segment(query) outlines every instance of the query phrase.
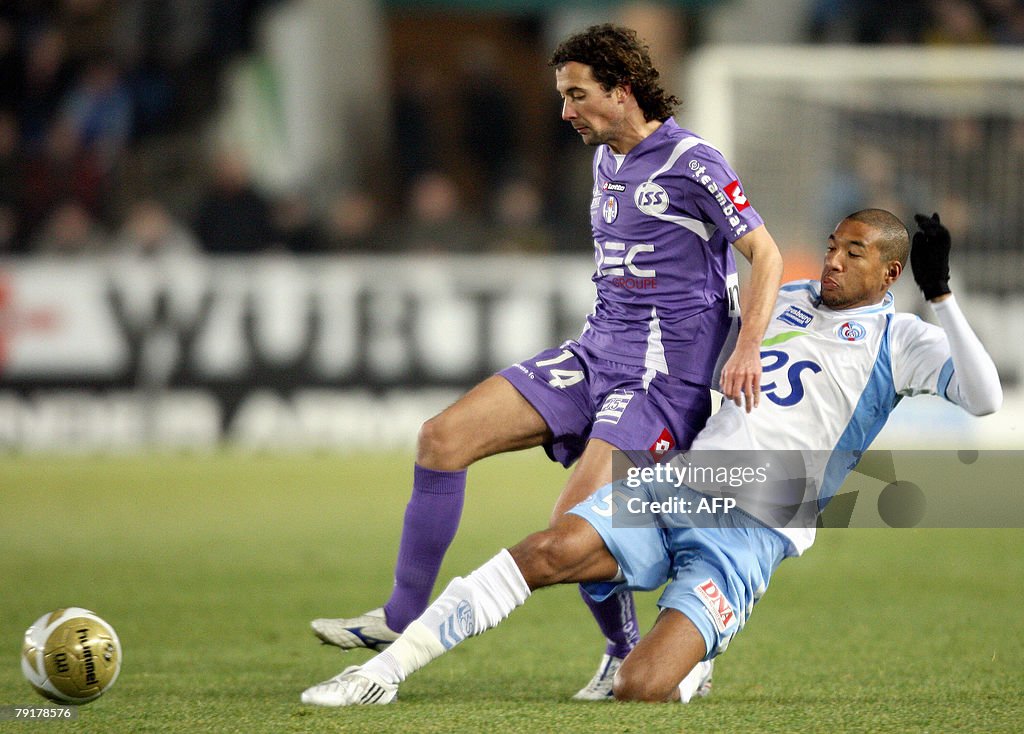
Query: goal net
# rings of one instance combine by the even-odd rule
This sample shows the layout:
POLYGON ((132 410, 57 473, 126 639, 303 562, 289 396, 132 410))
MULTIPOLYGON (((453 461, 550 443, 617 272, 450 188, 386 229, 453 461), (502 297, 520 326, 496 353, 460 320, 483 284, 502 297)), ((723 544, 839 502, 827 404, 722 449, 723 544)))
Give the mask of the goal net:
POLYGON ((688 80, 682 123, 718 146, 741 175, 745 189, 791 261, 817 272, 825 236, 842 216, 863 207, 889 208, 913 228, 913 213, 939 211, 955 237, 954 268, 961 287, 974 294, 1006 299, 1024 291, 1024 51, 986 48, 770 47, 718 46, 705 49, 688 60, 685 75, 688 80))

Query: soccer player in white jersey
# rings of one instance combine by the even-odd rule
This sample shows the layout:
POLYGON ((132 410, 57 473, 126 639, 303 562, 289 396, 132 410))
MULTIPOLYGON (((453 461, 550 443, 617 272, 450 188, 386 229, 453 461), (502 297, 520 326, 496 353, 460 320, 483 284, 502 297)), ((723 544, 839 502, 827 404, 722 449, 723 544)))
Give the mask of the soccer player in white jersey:
MULTIPOLYGON (((422 427, 418 441, 411 499, 407 506, 390 597, 383 606, 356 617, 313 620, 314 633, 324 642, 341 647, 383 649, 426 608, 444 555, 458 527, 469 465, 499 453, 543 445, 550 458, 573 468, 552 515, 557 518, 611 479, 612 450, 633 451, 640 461, 654 461, 667 450, 687 447, 711 414, 710 389, 716 364, 738 312, 734 247, 752 263, 750 284, 735 345, 721 373, 720 390, 749 409, 758 404, 759 349, 781 276, 781 259, 774 241, 723 155, 702 137, 680 127, 671 116, 678 100, 662 89, 647 50, 630 29, 601 24, 565 39, 551 58, 564 119, 594 151, 594 181, 590 209, 595 257, 595 306, 579 338, 544 351, 492 375, 422 427)), ((576 697, 601 700, 610 696, 613 672, 640 638, 631 594, 625 591, 600 600, 582 594, 608 641, 596 676, 576 697)))
MULTIPOLYGON (((748 413, 727 401, 693 442, 693 450, 800 451, 843 457, 865 450, 902 396, 935 394, 978 416, 996 411, 1003 397, 995 365, 971 329, 948 288, 950 235, 937 216, 920 216, 910 259, 914 276, 942 327, 896 312, 889 288, 901 275, 910 247, 906 227, 891 213, 871 208, 844 218, 829 237, 820 281, 800 281, 783 286, 761 349, 763 365, 762 406, 748 413)), ((683 523, 672 526, 614 527, 609 510, 616 485, 607 484, 546 529, 499 554, 466 577, 455 578, 437 600, 382 654, 302 693, 305 703, 328 706, 391 702, 405 677, 465 639, 493 627, 539 588, 557 583, 584 582, 597 597, 623 589, 655 589, 668 582, 659 601, 660 616, 614 675, 614 698, 643 701, 688 700, 708 693, 713 662, 740 629, 767 588, 772 572, 784 558, 801 554, 814 542, 814 522, 781 529, 757 522, 744 513, 719 514, 714 527, 683 523)), ((825 505, 851 468, 850 462, 826 462, 797 477, 816 493, 816 508, 825 505)), ((738 499, 757 504, 757 484, 735 490, 738 499)))

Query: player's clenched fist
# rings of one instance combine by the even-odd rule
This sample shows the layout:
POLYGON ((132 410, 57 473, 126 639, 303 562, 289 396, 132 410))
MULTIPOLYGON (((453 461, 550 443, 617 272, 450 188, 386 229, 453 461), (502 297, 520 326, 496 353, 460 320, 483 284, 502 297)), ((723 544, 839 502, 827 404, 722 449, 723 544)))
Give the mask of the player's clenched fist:
POLYGON ((927 300, 932 300, 951 292, 949 286, 949 259, 951 240, 948 229, 941 224, 938 213, 934 213, 930 218, 916 213, 915 218, 920 230, 913 237, 910 258, 914 278, 927 300))

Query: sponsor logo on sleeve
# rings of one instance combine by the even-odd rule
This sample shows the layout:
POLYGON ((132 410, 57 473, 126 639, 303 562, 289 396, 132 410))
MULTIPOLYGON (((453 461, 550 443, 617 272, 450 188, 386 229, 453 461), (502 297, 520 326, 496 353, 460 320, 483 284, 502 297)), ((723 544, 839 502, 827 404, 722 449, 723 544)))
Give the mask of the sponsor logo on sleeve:
POLYGON ((738 214, 749 206, 749 202, 743 193, 738 181, 734 180, 723 188, 719 186, 707 172, 707 167, 695 159, 691 159, 688 164, 695 180, 711 194, 727 219, 729 227, 732 229, 733 239, 737 239, 749 230, 748 224, 743 224, 738 214))
POLYGON ((694 587, 694 591, 708 610, 718 631, 723 632, 735 620, 735 614, 731 606, 712 579, 710 578, 694 587))
POLYGON ((749 206, 749 201, 743 192, 738 180, 734 180, 724 188, 726 194, 735 206, 736 211, 742 211, 749 206))

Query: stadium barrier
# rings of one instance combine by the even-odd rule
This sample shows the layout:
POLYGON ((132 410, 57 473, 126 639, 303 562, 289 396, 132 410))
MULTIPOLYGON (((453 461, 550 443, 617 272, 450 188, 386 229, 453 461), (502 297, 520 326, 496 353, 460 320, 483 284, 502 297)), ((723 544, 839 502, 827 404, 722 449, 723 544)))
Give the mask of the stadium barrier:
MULTIPOLYGON (((210 450, 226 443, 252 449, 387 449, 412 445, 420 423, 477 381, 511 363, 578 334, 593 301, 592 266, 584 257, 302 258, 275 256, 249 259, 189 258, 159 262, 122 258, 87 260, 20 259, 0 264, 0 449, 10 451, 106 452, 146 449, 210 450)), ((916 419, 913 411, 894 417, 898 435, 933 436, 936 426, 961 436, 966 420, 956 412, 935 416, 940 400, 916 419)), ((974 321, 991 325, 997 313, 1015 312, 1024 321, 1024 297, 1009 298, 961 297, 974 321)), ((1024 361, 1018 341, 1001 339, 991 330, 987 342, 1005 376, 1019 375, 1024 361)))

